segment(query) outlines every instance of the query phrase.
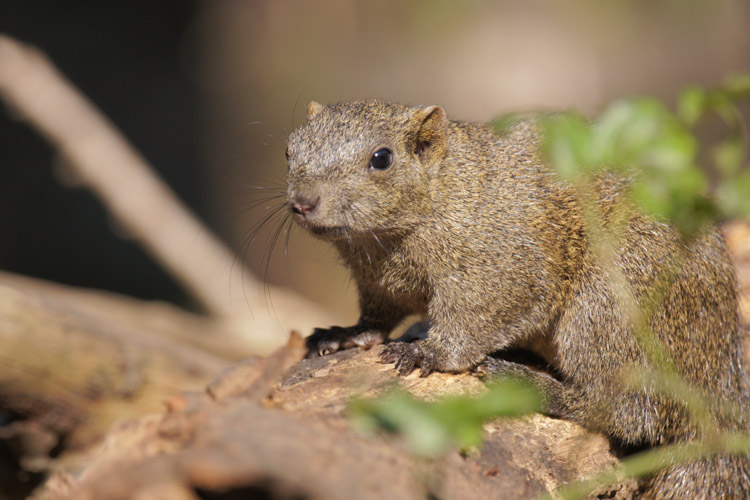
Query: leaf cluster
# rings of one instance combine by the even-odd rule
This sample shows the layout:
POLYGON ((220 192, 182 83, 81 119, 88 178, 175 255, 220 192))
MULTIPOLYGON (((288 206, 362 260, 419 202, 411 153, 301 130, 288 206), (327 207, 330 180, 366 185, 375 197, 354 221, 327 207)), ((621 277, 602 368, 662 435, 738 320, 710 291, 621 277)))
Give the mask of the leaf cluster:
POLYGON ((602 171, 616 171, 635 177, 630 193, 635 202, 650 215, 670 221, 687 237, 694 235, 707 225, 719 220, 750 215, 750 167, 747 163, 747 133, 737 104, 750 98, 750 74, 729 77, 722 86, 709 90, 694 86, 687 88, 680 94, 675 112, 656 99, 645 97, 619 100, 612 103, 593 122, 574 112, 545 116, 540 120, 545 139, 542 151, 548 161, 562 179, 578 185, 589 183, 602 171), (709 153, 710 164, 699 166, 699 141, 696 135, 696 127, 710 116, 719 116, 728 131, 709 153))

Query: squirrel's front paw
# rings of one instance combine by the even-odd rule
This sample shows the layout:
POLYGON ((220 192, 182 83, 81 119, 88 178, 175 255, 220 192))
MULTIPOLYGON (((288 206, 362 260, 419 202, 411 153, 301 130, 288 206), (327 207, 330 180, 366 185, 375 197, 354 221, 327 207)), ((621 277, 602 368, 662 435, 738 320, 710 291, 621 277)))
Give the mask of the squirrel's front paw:
POLYGON ((386 334, 382 332, 372 330, 355 325, 351 327, 340 327, 336 326, 326 329, 320 328, 316 328, 313 332, 306 340, 306 346, 308 350, 307 358, 328 355, 336 352, 342 349, 346 349, 356 347, 367 349, 384 342, 386 334))
POLYGON ((436 362, 434 353, 421 341, 411 342, 412 343, 400 342, 395 342, 387 345, 381 350, 380 357, 381 362, 387 364, 394 363, 399 375, 404 376, 410 374, 415 368, 420 367, 420 377, 425 377, 437 369, 436 362))

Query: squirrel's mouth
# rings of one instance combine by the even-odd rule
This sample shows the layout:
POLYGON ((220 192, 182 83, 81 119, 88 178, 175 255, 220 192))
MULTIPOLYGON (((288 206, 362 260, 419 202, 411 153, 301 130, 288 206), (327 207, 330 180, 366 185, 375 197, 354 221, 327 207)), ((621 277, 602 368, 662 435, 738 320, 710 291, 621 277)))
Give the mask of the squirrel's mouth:
POLYGON ((312 233, 320 238, 333 240, 344 239, 350 239, 352 235, 351 229, 347 226, 323 226, 312 224, 308 222, 303 226, 312 233))

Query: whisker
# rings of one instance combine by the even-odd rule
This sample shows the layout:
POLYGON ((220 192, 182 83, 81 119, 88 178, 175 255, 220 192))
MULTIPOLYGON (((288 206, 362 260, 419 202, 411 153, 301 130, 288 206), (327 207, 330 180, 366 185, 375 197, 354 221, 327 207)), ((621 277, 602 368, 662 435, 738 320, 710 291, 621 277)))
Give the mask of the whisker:
POLYGON ((250 231, 247 239, 251 245, 257 236, 261 229, 272 219, 279 214, 282 210, 286 210, 287 206, 285 202, 272 209, 262 218, 260 222, 255 225, 250 231))
POLYGON ((284 199, 286 198, 285 194, 279 193, 267 194, 269 193, 257 193, 264 196, 259 197, 255 197, 251 199, 244 199, 236 204, 242 206, 254 203, 277 199, 284 199))
POLYGON ((388 253, 385 247, 380 240, 377 235, 372 229, 368 229, 369 232, 372 236, 384 253, 388 253))
POLYGON ((363 264, 362 259, 362 254, 361 249, 357 247, 351 235, 351 229, 353 220, 351 217, 350 213, 345 211, 344 214, 345 223, 344 227, 346 238, 347 243, 351 252, 355 253, 357 257, 359 267, 362 267, 363 264))
POLYGON ((284 260, 287 274, 290 274, 289 265, 289 245, 291 232, 294 225, 291 215, 287 214, 284 219, 284 223, 287 227, 284 249, 284 260))
POLYGON ((237 204, 234 208, 234 210, 238 210, 237 215, 244 213, 255 208, 264 204, 269 204, 266 208, 270 208, 270 204, 272 202, 280 200, 285 200, 285 196, 275 195, 252 200, 244 201, 237 204))
POLYGON ((273 250, 284 227, 284 223, 285 219, 283 218, 277 226, 273 233, 268 246, 264 254, 265 265, 264 274, 264 282, 267 288, 269 297, 270 299, 270 289, 268 281, 269 274, 270 262, 273 252, 273 250))
MULTIPOLYGON (((384 254, 388 253, 387 249, 379 237, 378 237, 376 232, 372 228, 368 228, 367 230, 384 254)), ((356 213, 359 217, 364 218, 362 210, 357 207, 353 206, 349 208, 356 213)))
MULTIPOLYGON (((239 255, 247 255, 249 249, 262 229, 273 219, 279 215, 281 211, 287 208, 286 202, 285 202, 272 209, 257 223, 250 229, 240 245, 240 251, 233 259, 232 265, 230 269, 230 275, 233 273, 234 267, 239 259, 239 255)), ((242 287, 243 295, 247 304, 249 304, 249 301, 247 297, 246 284, 243 278, 242 283, 242 287)))
POLYGON ((264 186, 248 184, 238 184, 233 187, 238 187, 247 189, 260 190, 271 190, 280 188, 282 186, 264 186))
POLYGON ((284 228, 287 227, 287 235, 288 233, 288 227, 285 223, 290 222, 291 217, 288 211, 282 218, 274 231, 264 254, 263 259, 265 261, 265 265, 263 273, 264 295, 266 303, 266 307, 270 307, 270 308, 279 327, 283 328, 280 320, 275 310, 271 293, 269 274, 271 259, 273 255, 273 251, 284 228))
MULTIPOLYGON (((383 251, 384 253, 388 253, 385 247, 376 234, 372 229, 368 228, 367 230, 372 237, 375 241, 383 251)), ((350 211, 360 218, 364 218, 362 210, 357 207, 353 205, 349 207, 350 211)), ((366 255, 368 260, 371 264, 372 261, 368 247, 370 246, 365 244, 362 248, 366 255)))
POLYGON ((366 242, 362 242, 362 243, 360 247, 364 253, 367 260, 371 267, 372 267, 373 263, 369 252, 367 246, 366 242))
POLYGON ((261 173, 259 172, 252 176, 251 182, 226 182, 228 188, 233 189, 262 190, 273 190, 286 191, 287 187, 286 172, 279 169, 273 169, 273 170, 261 173))

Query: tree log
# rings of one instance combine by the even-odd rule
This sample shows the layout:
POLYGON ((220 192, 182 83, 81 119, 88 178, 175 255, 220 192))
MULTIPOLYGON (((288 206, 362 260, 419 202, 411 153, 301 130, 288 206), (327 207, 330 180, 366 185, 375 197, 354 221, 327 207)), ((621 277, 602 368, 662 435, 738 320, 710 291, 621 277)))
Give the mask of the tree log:
MULTIPOLYGON (((347 351, 323 358, 305 360, 287 370, 283 369, 304 354, 298 339, 267 360, 255 360, 231 370, 210 385, 208 391, 189 393, 174 399, 167 413, 148 416, 114 429, 86 468, 75 478, 67 474, 56 475, 36 497, 43 499, 159 498, 165 500, 219 498, 260 498, 395 499, 426 498, 429 493, 437 498, 528 498, 550 490, 565 482, 585 477, 616 462, 606 439, 569 422, 536 415, 522 419, 494 421, 486 424, 487 441, 480 451, 462 455, 457 450, 436 461, 414 458, 398 440, 385 436, 365 436, 353 431, 346 416, 347 403, 353 395, 374 396, 397 383, 393 368, 378 363, 376 351, 347 351)), ((484 385, 472 375, 434 374, 423 380, 415 374, 400 381, 415 396, 431 399, 447 393, 476 393, 484 390, 484 385)), ((609 489, 610 498, 632 498, 635 483, 625 483, 609 489)))
POLYGON ((65 441, 65 448, 80 449, 101 437, 115 420, 157 411, 163 406, 163 401, 181 389, 200 388, 230 363, 227 359, 185 342, 186 337, 206 337, 205 332, 213 323, 206 319, 163 305, 155 305, 114 298, 0 273, 0 381, 0 408, 13 419, 34 422, 65 441), (169 332, 180 328, 180 336, 169 332))

